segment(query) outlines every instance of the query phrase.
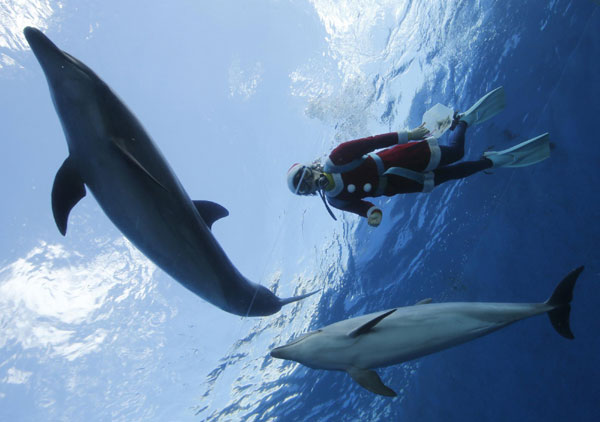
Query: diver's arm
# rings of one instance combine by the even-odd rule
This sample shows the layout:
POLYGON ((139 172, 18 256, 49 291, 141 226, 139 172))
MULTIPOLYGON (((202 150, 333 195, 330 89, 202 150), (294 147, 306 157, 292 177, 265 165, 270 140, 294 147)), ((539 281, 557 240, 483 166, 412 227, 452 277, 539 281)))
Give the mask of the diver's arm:
POLYGON ((393 132, 355 140, 345 142, 336 147, 329 156, 331 164, 337 166, 348 164, 354 160, 359 159, 364 155, 375 150, 390 147, 394 145, 405 143, 412 140, 421 140, 429 131, 422 125, 412 130, 406 131, 393 132))
POLYGON ((408 140, 420 140, 425 139, 428 134, 429 134, 429 129, 425 128, 425 123, 422 123, 421 125, 414 129, 408 131, 407 134, 408 140))
POLYGON ((351 212, 365 218, 369 218, 372 214, 377 212, 381 213, 380 209, 370 202, 365 200, 355 200, 349 201, 341 200, 334 198, 327 198, 329 204, 334 207, 343 211, 351 212))
POLYGON ((394 132, 348 141, 343 143, 338 146, 330 153, 329 158, 334 165, 343 165, 351 162, 356 159, 360 159, 364 155, 375 150, 392 146, 401 143, 407 142, 408 138, 408 132, 394 132))

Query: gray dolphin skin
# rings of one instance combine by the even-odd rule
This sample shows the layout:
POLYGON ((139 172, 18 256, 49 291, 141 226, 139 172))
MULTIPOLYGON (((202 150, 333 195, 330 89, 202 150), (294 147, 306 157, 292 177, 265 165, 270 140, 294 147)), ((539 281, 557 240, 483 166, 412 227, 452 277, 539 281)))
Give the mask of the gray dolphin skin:
POLYGON ((192 201, 160 152, 136 118, 102 80, 89 68, 78 60, 61 50, 38 29, 27 27, 23 32, 45 74, 53 101, 67 140, 69 155, 57 172, 52 191, 52 208, 55 221, 61 233, 66 234, 68 216, 71 210, 86 193, 86 187, 90 190, 105 213, 114 224, 135 246, 164 271, 194 293, 227 312, 243 316, 264 316, 278 312, 283 305, 303 299, 312 293, 282 300, 266 288, 248 280, 235 268, 211 232, 213 222, 229 214, 224 207, 209 201, 192 201))
POLYGON ((366 315, 338 322, 309 333, 286 345, 272 350, 270 355, 275 358, 293 360, 314 369, 346 371, 357 383, 371 392, 385 396, 396 396, 395 392, 384 384, 373 369, 401 363, 452 347, 491 333, 517 321, 540 314, 547 313, 553 326, 559 334, 568 339, 574 338, 569 325, 570 304, 575 283, 584 267, 579 267, 566 276, 558 285, 549 299, 542 303, 491 303, 473 302, 432 304, 430 299, 424 300, 412 306, 398 308, 366 315))

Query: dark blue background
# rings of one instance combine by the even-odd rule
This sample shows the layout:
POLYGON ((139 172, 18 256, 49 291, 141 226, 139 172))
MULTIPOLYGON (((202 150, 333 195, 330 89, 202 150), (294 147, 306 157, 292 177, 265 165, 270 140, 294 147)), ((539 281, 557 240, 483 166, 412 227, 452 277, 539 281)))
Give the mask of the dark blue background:
MULTIPOLYGON (((480 43, 477 51, 456 51, 456 61, 417 97, 424 99, 413 106, 410 120, 416 122, 427 108, 437 102, 467 107, 487 91, 502 84, 506 89, 507 110, 487 123, 468 130, 466 159, 477 159, 486 148, 503 149, 547 131, 555 145, 550 159, 529 168, 493 170, 493 174, 478 174, 464 181, 437 188, 433 193, 398 197, 383 207, 387 217, 377 233, 363 224, 356 233, 358 241, 340 289, 322 295, 316 328, 357 315, 413 303, 427 297, 440 301, 544 302, 561 279, 580 264, 586 266, 575 289, 570 323, 576 339, 570 341, 556 334, 545 315, 528 319, 482 339, 406 364, 378 370, 384 382, 401 394, 395 400, 376 396, 357 386, 346 374, 300 368, 290 376, 276 382, 286 386, 259 406, 255 413, 287 421, 321 420, 326 421, 472 421, 509 420, 532 421, 600 421, 600 345, 597 307, 600 303, 599 223, 600 147, 600 7, 590 1, 561 1, 555 3, 514 1, 496 2, 483 24, 482 37, 490 42, 480 43), (364 253, 375 235, 385 237, 375 251, 364 253), (458 99, 455 90, 466 77, 468 92, 458 99), (517 43, 517 47, 504 56, 507 40, 517 43)), ((467 2, 457 15, 468 15, 467 2)))

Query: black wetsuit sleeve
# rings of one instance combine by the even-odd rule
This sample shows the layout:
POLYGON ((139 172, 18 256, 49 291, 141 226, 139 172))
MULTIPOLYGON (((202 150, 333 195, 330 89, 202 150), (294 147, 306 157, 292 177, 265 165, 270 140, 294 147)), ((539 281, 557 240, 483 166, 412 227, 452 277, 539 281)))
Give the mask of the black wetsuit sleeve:
POLYGON ((365 200, 360 200, 346 201, 333 198, 327 198, 330 205, 338 209, 356 214, 366 218, 367 216, 367 212, 375 205, 370 202, 365 200))

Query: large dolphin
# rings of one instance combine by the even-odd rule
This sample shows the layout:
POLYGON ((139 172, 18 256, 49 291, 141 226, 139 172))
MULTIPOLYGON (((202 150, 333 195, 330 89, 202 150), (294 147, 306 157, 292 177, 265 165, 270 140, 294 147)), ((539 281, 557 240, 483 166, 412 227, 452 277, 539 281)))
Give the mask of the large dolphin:
POLYGON ((519 320, 547 312, 553 326, 559 334, 570 339, 574 338, 569 326, 570 303, 575 282, 584 267, 579 267, 566 276, 558 285, 549 299, 542 303, 449 303, 431 304, 429 298, 413 306, 403 307, 370 314, 338 322, 309 333, 286 345, 272 350, 271 357, 293 360, 314 369, 346 371, 358 384, 370 391, 385 396, 396 396, 395 392, 383 384, 376 372, 370 369, 397 364, 443 350, 491 333, 519 320))
POLYGON ((23 32, 45 74, 53 102, 59 117, 67 140, 69 155, 57 173, 52 190, 52 209, 57 226, 62 234, 66 235, 68 215, 77 202, 86 195, 86 186, 91 191, 101 207, 116 227, 152 261, 191 291, 227 312, 243 316, 263 316, 278 312, 283 305, 305 298, 308 294, 282 300, 264 287, 249 281, 232 264, 211 232, 212 222, 229 214, 226 209, 213 202, 191 200, 163 156, 135 117, 104 82, 88 67, 56 46, 38 29, 27 27, 23 32))

